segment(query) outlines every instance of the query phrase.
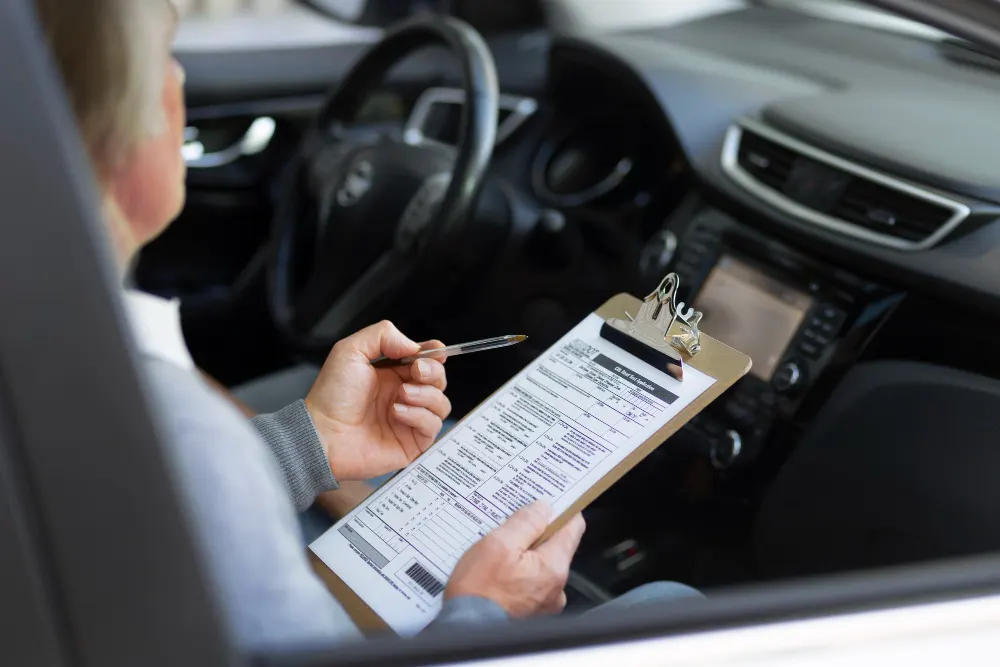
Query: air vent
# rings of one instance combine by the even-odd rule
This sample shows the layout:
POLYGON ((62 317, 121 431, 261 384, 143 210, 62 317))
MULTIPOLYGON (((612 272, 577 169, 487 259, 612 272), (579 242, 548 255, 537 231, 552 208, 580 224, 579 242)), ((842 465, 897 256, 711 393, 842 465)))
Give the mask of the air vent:
POLYGON ((911 242, 921 242, 934 235, 955 216, 955 211, 871 182, 854 177, 844 189, 832 211, 833 216, 864 228, 911 242))
POLYGON ((755 134, 748 132, 744 132, 739 151, 739 164, 750 174, 762 183, 771 187, 776 190, 782 191, 791 173, 795 160, 800 156, 792 150, 755 134))
POLYGON ((756 122, 747 120, 729 130, 723 157, 723 166, 730 177, 762 199, 791 215, 814 224, 875 243, 903 250, 917 250, 929 248, 941 240, 970 215, 969 207, 903 181, 840 158, 756 122))

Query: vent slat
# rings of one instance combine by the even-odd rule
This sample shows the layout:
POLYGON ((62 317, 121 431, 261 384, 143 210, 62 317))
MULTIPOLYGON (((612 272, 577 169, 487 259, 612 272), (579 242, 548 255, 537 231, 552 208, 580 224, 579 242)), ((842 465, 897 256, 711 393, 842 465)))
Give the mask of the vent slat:
MULTIPOLYGON (((837 168, 819 160, 823 167, 837 173, 830 178, 843 177, 849 179, 828 210, 816 210, 841 221, 872 232, 910 242, 921 242, 936 233, 955 216, 955 212, 952 208, 938 204, 837 168)), ((780 193, 784 194, 800 160, 817 162, 814 157, 802 155, 780 143, 744 128, 737 158, 741 167, 762 184, 780 193)))
POLYGON ((855 178, 846 188, 837 204, 832 211, 832 215, 872 231, 909 241, 920 242, 935 233, 954 216, 954 212, 950 209, 876 183, 855 178))
POLYGON ((879 201, 884 206, 890 206, 912 217, 921 217, 929 219, 937 219, 939 216, 938 212, 927 209, 928 203, 921 199, 899 200, 888 197, 880 197, 876 195, 859 196, 848 189, 842 197, 842 202, 846 205, 870 206, 873 201, 879 201))

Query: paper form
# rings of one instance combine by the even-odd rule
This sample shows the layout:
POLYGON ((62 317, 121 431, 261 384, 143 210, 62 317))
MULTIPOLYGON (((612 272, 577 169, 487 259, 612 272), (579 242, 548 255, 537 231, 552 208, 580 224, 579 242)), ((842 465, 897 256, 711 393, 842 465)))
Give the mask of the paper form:
POLYGON ((441 606, 444 587, 459 558, 477 541, 522 506, 538 499, 548 502, 559 515, 685 407, 707 390, 716 380, 686 365, 683 384, 599 337, 603 319, 590 315, 421 456, 311 545, 312 551, 400 635, 416 634, 431 621, 441 606))

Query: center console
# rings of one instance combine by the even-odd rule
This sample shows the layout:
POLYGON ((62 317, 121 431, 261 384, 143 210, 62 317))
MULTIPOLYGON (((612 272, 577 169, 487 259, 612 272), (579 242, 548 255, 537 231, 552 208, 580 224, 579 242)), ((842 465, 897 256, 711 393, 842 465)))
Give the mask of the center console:
POLYGON ((616 485, 617 495, 606 501, 612 509, 603 513, 600 505, 588 509, 588 521, 600 538, 584 550, 591 555, 574 566, 610 590, 623 591, 651 578, 675 578, 687 582, 747 580, 745 552, 760 500, 816 412, 824 406, 844 373, 859 360, 866 347, 903 299, 902 293, 837 267, 761 232, 758 228, 693 198, 684 202, 641 252, 639 277, 643 286, 655 285, 671 270, 680 276, 680 299, 703 313, 701 331, 752 356, 752 371, 680 430, 633 472, 642 483, 616 485), (624 515, 617 506, 630 508, 624 515))
POLYGON ((668 261, 643 265, 650 281, 667 270, 676 272, 687 289, 686 300, 703 313, 702 331, 750 355, 754 365, 749 375, 688 425, 673 441, 676 447, 706 455, 718 470, 746 466, 756 460, 769 436, 779 427, 793 422, 804 403, 820 391, 821 382, 834 367, 855 361, 868 341, 902 297, 892 290, 813 259, 716 210, 702 209, 679 231, 674 224, 652 241, 646 257, 663 257, 662 248, 672 244, 677 250, 668 261))

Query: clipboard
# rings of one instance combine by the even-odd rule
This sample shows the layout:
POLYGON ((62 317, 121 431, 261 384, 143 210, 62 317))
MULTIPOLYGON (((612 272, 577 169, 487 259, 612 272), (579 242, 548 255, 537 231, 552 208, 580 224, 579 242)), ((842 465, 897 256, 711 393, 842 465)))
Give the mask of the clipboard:
MULTIPOLYGON (((718 397, 749 372, 752 362, 748 356, 699 331, 702 314, 676 302, 679 280, 676 274, 669 274, 655 291, 642 300, 628 294, 620 294, 610 299, 594 312, 606 322, 601 332, 602 338, 683 381, 683 371, 686 364, 716 380, 713 384, 592 486, 564 512, 553 521, 537 543, 542 543, 561 528, 570 518, 584 509, 718 397)), ((308 555, 313 569, 363 633, 372 634, 392 631, 387 623, 314 553, 310 549, 308 555)), ((491 400, 506 384, 485 400, 491 400)))

